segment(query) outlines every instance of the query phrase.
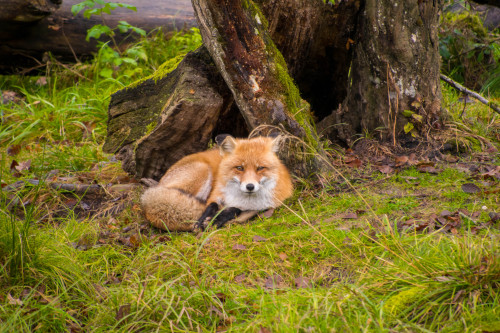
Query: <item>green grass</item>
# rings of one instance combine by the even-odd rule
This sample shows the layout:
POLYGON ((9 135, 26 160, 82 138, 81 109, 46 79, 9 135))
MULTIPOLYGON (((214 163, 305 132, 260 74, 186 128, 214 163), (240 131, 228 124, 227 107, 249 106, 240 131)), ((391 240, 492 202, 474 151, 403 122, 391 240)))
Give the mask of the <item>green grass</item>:
MULTIPOLYGON (((44 182, 59 181, 106 184, 128 182, 119 165, 102 152, 109 95, 116 90, 152 73, 164 63, 199 45, 199 35, 191 33, 165 40, 160 34, 140 42, 147 52, 147 60, 139 59, 140 73, 125 66, 116 71, 112 79, 99 78, 99 61, 78 65, 69 70, 56 65, 48 72, 46 85, 36 85, 37 77, 0 76, 0 90, 18 91, 25 99, 17 103, 0 105, 0 179, 3 186, 21 180, 41 180, 41 186, 26 185, 14 191, 2 191, 0 206, 0 331, 75 332, 174 331, 289 332, 487 332, 500 330, 500 244, 498 222, 487 225, 489 213, 500 208, 498 192, 469 194, 460 189, 463 184, 480 181, 453 163, 437 163, 438 174, 421 173, 416 166, 402 168, 387 177, 368 165, 358 170, 340 168, 346 179, 332 179, 320 190, 309 181, 299 179, 294 197, 267 219, 258 218, 245 225, 233 225, 198 236, 189 233, 167 234, 145 226, 137 204, 138 193, 132 193, 124 211, 113 217, 91 217, 81 208, 98 200, 101 209, 121 198, 109 195, 92 199, 48 188, 44 182), (398 227, 398 223, 414 219, 425 223, 445 210, 454 213, 465 208, 476 217, 471 220, 463 218, 454 233, 440 229, 415 231, 398 227), (31 169, 11 173, 10 166, 13 160, 20 162, 31 160, 31 169), (15 145, 20 145, 20 152, 13 157, 7 153, 15 145), (347 213, 356 213, 356 218, 345 218, 347 213), (347 185, 346 180, 353 184, 356 191, 347 185)), ((462 107, 453 91, 444 85, 444 104, 458 127, 454 137, 478 150, 488 142, 498 148, 499 117, 480 104, 468 106, 467 117, 461 118, 462 107)), ((482 165, 473 154, 463 156, 459 163, 482 165)), ((497 181, 490 189, 499 189, 497 181)))

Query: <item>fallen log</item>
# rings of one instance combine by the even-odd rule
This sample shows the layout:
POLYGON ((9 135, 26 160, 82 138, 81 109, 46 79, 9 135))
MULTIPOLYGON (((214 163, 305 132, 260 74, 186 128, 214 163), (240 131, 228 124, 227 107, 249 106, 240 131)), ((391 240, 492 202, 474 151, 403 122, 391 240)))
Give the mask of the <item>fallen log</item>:
MULTIPOLYGON (((97 24, 103 24, 103 19, 98 16, 93 16, 89 19, 84 19, 82 12, 75 16, 71 13, 71 6, 82 1, 78 0, 61 0, 44 1, 24 0, 3 0, 1 5, 0 18, 0 73, 15 73, 23 69, 34 67, 43 63, 46 52, 51 52, 58 60, 74 62, 76 58, 80 59, 90 55, 96 51, 96 41, 87 42, 85 38, 88 29, 97 24)), ((119 8, 104 16, 105 24, 111 27, 116 27, 118 21, 123 20, 148 32, 161 27, 163 32, 179 30, 196 26, 191 4, 189 0, 166 0, 162 1, 140 0, 127 0, 126 3, 137 7, 137 12, 125 9, 119 8)), ((119 44, 132 41, 138 36, 117 32, 115 38, 119 44)))

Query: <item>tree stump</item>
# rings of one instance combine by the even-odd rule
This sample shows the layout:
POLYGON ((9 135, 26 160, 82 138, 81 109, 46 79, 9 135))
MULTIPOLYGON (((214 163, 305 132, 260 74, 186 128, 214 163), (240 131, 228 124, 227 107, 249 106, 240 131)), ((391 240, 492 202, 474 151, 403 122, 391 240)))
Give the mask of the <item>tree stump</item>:
POLYGON ((103 151, 110 153, 116 153, 118 158, 122 161, 123 169, 139 178, 151 178, 158 181, 168 168, 183 156, 206 149, 213 135, 214 129, 229 127, 243 136, 248 134, 243 123, 243 118, 232 108, 233 100, 223 81, 205 48, 203 46, 195 52, 189 53, 174 70, 167 74, 161 72, 156 74, 158 77, 149 78, 133 86, 119 91, 112 95, 109 107, 108 132, 103 151))

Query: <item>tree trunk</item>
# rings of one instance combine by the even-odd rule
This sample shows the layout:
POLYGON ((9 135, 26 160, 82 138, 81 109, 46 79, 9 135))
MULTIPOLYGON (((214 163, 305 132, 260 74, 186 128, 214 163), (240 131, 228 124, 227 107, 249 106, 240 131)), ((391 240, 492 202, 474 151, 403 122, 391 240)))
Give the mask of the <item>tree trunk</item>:
MULTIPOLYGON (((45 0, 41 1, 27 0, 0 0, 0 73, 15 73, 23 69, 35 67, 43 62, 44 54, 49 51, 61 61, 75 61, 76 57, 80 58, 88 56, 97 50, 95 39, 88 42, 85 39, 88 29, 97 24, 103 24, 102 17, 94 16, 86 20, 81 13, 74 17, 71 11, 71 6, 82 0, 64 0, 61 5, 61 0, 45 0)), ((127 0, 126 3, 137 7, 137 12, 121 8, 117 9, 110 14, 104 14, 105 24, 114 28, 121 19, 148 32, 161 27, 166 32, 195 26, 196 22, 190 0, 166 0, 162 1, 142 0, 127 0)), ((117 33, 115 38, 118 43, 134 41, 135 35, 117 33)), ((107 41, 104 36, 101 41, 107 41)))
POLYGON ((413 123, 405 128, 407 132, 411 130, 413 135, 423 135, 436 121, 439 115, 441 94, 439 77, 440 61, 437 32, 439 15, 443 4, 443 0, 407 0, 403 1, 383 0, 366 0, 364 6, 360 11, 350 76, 350 84, 347 96, 341 107, 320 124, 330 136, 338 138, 348 143, 353 143, 356 134, 377 132, 382 139, 390 139, 396 145, 398 135, 405 133, 404 126, 409 122, 413 123))
POLYGON ((301 99, 298 89, 289 75, 286 62, 268 34, 268 23, 261 11, 252 1, 244 1, 192 0, 203 41, 223 78, 231 91, 236 103, 250 130, 254 130, 261 125, 271 125, 282 128, 293 135, 302 138, 308 146, 303 148, 296 145, 288 145, 288 165, 296 172, 305 175, 321 167, 324 155, 319 138, 315 130, 308 103, 301 99), (308 150, 309 154, 300 156, 301 150, 308 150))
POLYGON ((360 5, 360 1, 335 1, 335 5, 328 4, 321 0, 297 0, 293 1, 271 0, 256 0, 269 23, 268 30, 275 44, 282 54, 288 66, 289 72, 296 82, 302 97, 309 102, 316 118, 320 120, 329 115, 345 98, 347 94, 349 68, 352 55, 350 42, 354 37, 357 15, 360 5))

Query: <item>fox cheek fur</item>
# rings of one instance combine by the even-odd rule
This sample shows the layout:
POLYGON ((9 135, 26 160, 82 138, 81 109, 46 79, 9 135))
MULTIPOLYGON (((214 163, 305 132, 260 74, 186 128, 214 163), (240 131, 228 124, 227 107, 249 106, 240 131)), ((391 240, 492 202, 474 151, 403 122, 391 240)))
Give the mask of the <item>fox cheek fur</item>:
POLYGON ((224 198, 224 204, 228 207, 235 207, 244 210, 263 210, 275 206, 274 190, 276 186, 277 182, 275 178, 262 177, 259 182, 242 182, 236 177, 234 177, 227 182, 225 187, 222 190, 224 198), (254 187, 252 191, 249 191, 247 186, 251 183, 254 187))

